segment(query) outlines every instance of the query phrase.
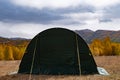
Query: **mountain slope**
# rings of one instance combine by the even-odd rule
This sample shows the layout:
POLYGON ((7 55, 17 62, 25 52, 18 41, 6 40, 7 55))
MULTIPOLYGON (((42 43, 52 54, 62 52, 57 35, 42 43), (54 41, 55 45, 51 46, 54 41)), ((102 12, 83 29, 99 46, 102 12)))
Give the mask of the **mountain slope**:
POLYGON ((92 36, 94 33, 94 31, 87 29, 83 30, 75 30, 75 32, 79 34, 86 42, 90 42, 91 39, 92 41, 92 36))
MULTIPOLYGON (((87 29, 83 29, 85 30, 75 30, 75 32, 81 36, 87 43, 89 43, 94 39, 99 38, 97 39, 102 39, 106 37, 110 37, 110 39, 114 42, 120 42, 120 31, 104 30, 100 30, 94 31, 87 29)), ((29 43, 30 39, 20 38, 6 38, 0 37, 0 43, 6 43, 11 42, 9 43, 15 44, 20 43, 22 41, 28 41, 29 43)))
POLYGON ((0 37, 0 44, 9 44, 18 46, 19 45, 22 43, 26 43, 25 44, 31 41, 29 40, 31 39, 19 38, 8 38, 0 37))
POLYGON ((80 36, 84 38, 85 42, 86 40, 88 44, 89 43, 94 39, 99 38, 97 39, 102 39, 106 37, 110 37, 110 39, 114 42, 120 42, 120 31, 114 31, 110 30, 112 31, 108 30, 99 30, 95 31, 87 30, 88 31, 84 30, 76 30, 75 32, 79 34, 80 36))

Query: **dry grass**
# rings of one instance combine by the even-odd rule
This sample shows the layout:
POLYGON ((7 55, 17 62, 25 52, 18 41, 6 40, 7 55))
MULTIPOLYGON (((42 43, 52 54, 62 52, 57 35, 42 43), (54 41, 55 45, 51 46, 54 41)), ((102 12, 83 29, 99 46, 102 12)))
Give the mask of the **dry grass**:
MULTIPOLYGON (((94 57, 96 62, 98 66, 105 68, 110 74, 109 76, 95 75, 79 76, 72 76, 68 75, 70 76, 64 75, 60 76, 59 74, 59 76, 55 76, 49 75, 50 76, 46 75, 33 75, 31 76, 31 80, 120 80, 120 56, 96 56, 94 57)), ((14 71, 18 70, 18 66, 20 62, 21 61, 0 61, 0 80, 29 80, 30 75, 29 77, 29 75, 20 74, 10 75, 6 75, 9 73, 13 71, 14 71)))
POLYGON ((20 61, 0 61, 0 76, 3 76, 15 71, 17 71, 20 63, 20 61))

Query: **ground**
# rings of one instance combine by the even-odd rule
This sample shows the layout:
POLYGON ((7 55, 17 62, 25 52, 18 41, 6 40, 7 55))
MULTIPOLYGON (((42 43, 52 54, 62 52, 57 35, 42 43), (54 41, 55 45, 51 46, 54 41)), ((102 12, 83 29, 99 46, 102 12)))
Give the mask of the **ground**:
POLYGON ((20 63, 19 59, 18 61, 0 61, 0 80, 120 80, 120 56, 94 56, 94 58, 97 64, 97 66, 102 67, 106 69, 110 75, 108 76, 98 75, 94 75, 78 76, 72 76, 68 75, 70 76, 64 75, 60 76, 59 74, 59 76, 45 75, 30 75, 20 74, 8 75, 12 72, 17 71, 20 63))

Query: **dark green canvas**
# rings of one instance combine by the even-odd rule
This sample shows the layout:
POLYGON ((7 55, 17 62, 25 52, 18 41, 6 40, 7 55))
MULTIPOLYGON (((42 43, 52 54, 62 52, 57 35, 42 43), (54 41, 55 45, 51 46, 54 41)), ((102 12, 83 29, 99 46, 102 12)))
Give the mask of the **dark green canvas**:
POLYGON ((57 75, 72 75, 89 74, 93 74, 98 73, 97 68, 97 66, 94 60, 90 50, 89 49, 89 48, 85 42, 79 35, 72 31, 67 29, 59 28, 53 28, 44 31, 35 36, 31 41, 28 46, 22 59, 21 63, 19 67, 18 73, 36 74, 40 74, 57 75))

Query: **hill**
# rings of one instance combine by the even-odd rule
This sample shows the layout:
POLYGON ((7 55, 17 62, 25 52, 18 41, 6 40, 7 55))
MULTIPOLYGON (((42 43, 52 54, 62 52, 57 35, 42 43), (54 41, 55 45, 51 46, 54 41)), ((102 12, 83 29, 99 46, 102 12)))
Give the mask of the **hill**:
POLYGON ((0 44, 7 44, 18 45, 22 43, 27 43, 31 40, 30 39, 22 38, 8 38, 0 37, 0 44))
POLYGON ((94 31, 87 29, 83 30, 75 30, 75 32, 79 34, 83 39, 84 37, 84 40, 88 43, 90 43, 92 40, 97 38, 98 39, 102 39, 106 37, 110 37, 111 41, 116 42, 120 42, 120 31, 104 30, 100 30, 94 31))
POLYGON ((0 37, 0 43, 2 43, 10 41, 10 39, 6 38, 0 37))
MULTIPOLYGON (((75 32, 82 36, 86 41, 89 45, 90 48, 94 56, 95 55, 120 55, 120 43, 116 43, 116 42, 120 42, 120 31, 116 31, 102 30, 100 30, 94 31, 86 29, 84 30, 76 30, 75 32), (110 39, 111 37, 111 41, 110 39), (110 37, 107 37, 108 36, 110 37)), ((19 38, 6 38, 0 37, 0 60, 20 60, 22 57, 25 51, 25 50, 31 39, 19 38)))
MULTIPOLYGON (((87 29, 83 29, 85 30, 75 30, 75 32, 79 34, 87 43, 91 43, 92 40, 97 38, 98 39, 102 39, 106 37, 110 37, 111 41, 116 42, 120 42, 120 29, 119 31, 105 30, 100 30, 94 31, 87 29)), ((17 44, 21 42, 22 41, 28 41, 28 42, 32 39, 18 38, 6 38, 0 37, 0 43, 8 43, 9 42, 13 44, 17 44)))

